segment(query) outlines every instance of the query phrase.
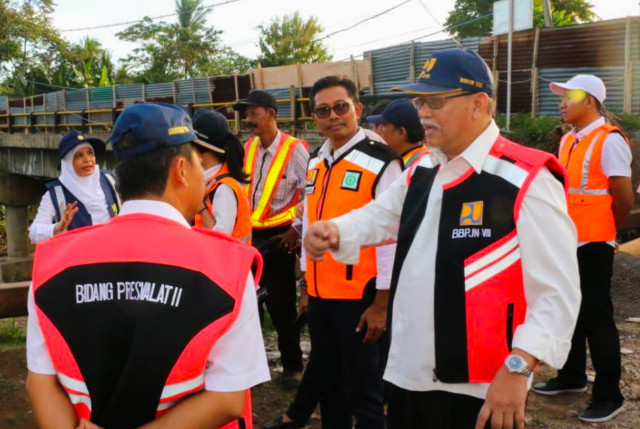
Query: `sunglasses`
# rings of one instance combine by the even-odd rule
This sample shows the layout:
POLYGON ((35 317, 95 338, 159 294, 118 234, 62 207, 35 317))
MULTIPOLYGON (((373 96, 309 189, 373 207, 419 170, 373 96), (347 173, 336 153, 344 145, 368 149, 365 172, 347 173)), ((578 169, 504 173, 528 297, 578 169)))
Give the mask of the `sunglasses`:
POLYGON ((414 106, 419 112, 426 104, 431 110, 437 110, 443 108, 447 100, 464 96, 471 95, 471 93, 467 92, 462 93, 450 96, 439 96, 421 97, 417 97, 411 100, 414 106))
POLYGON ((576 89, 574 90, 570 90, 565 93, 562 97, 562 101, 564 101, 572 103, 579 103, 585 100, 589 95, 586 91, 576 89))
POLYGON ((318 107, 313 110, 313 113, 319 118, 323 119, 328 118, 331 114, 332 109, 337 115, 342 116, 348 113, 350 109, 351 104, 347 102, 340 102, 333 106, 328 106, 318 107))

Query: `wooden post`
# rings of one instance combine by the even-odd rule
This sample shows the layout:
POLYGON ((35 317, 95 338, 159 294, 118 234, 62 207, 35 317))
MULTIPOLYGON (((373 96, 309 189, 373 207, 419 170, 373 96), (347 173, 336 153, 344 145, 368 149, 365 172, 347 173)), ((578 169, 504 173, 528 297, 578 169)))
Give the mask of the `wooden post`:
MULTIPOLYGON (((302 66, 298 62, 297 67, 297 75, 298 87, 300 88, 301 92, 300 96, 303 97, 303 92, 304 82, 302 72, 302 66)), ((308 116, 307 107, 305 102, 301 102, 300 107, 301 105, 301 114, 304 118, 308 116)))
POLYGON ((497 63, 499 46, 499 36, 494 36, 493 57, 493 61, 492 70, 494 74, 496 73, 498 65, 497 63))
POLYGON ((264 80, 264 73, 261 64, 258 64, 258 68, 260 76, 260 86, 256 88, 261 89, 265 89, 264 80))
POLYGON ((373 74, 373 54, 369 59, 369 75, 368 77, 369 79, 370 95, 375 95, 374 72, 373 74))
POLYGON ((531 105, 531 117, 533 118, 537 117, 538 113, 538 95, 539 90, 538 73, 537 61, 538 57, 539 46, 540 32, 540 28, 536 28, 534 35, 534 44, 532 64, 531 75, 531 94, 532 98, 531 105))
POLYGON ((355 60, 353 55, 351 55, 352 72, 354 77, 354 82, 358 91, 359 93, 360 91, 360 85, 358 71, 357 64, 355 60))
POLYGON ((625 51, 624 86, 623 109, 624 113, 632 113, 632 109, 633 105, 632 100, 633 74, 631 58, 631 33, 632 25, 631 17, 627 17, 626 20, 625 43, 625 51))
POLYGON ((143 102, 146 101, 146 84, 142 83, 142 100, 143 102))
MULTIPOLYGON (((239 133, 240 129, 240 112, 236 110, 234 110, 235 132, 237 134, 239 133)), ((239 100, 239 95, 238 78, 238 74, 236 71, 234 74, 234 80, 235 98, 236 104, 239 100)))
POLYGON ((415 60, 415 41, 412 40, 411 43, 410 47, 409 68, 409 80, 411 83, 415 83, 415 64, 414 66, 415 60))
POLYGON ((172 96, 173 102, 175 105, 176 101, 176 86, 175 81, 173 81, 171 82, 172 88, 172 96))
POLYGON ((85 123, 83 129, 84 127, 85 133, 88 128, 88 133, 92 133, 91 121, 90 104, 90 89, 86 88, 85 89, 85 93, 86 107, 84 117, 85 123))
MULTIPOLYGON (((211 83, 211 77, 207 77, 207 81, 208 97, 209 103, 213 103, 213 98, 212 94, 213 90, 211 83)), ((237 88, 237 83, 236 86, 237 88)))

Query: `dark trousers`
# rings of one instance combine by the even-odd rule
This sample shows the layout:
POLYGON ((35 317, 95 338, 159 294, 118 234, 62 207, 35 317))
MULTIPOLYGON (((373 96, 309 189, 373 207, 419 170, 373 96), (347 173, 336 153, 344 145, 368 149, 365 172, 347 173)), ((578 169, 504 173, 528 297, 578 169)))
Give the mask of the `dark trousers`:
POLYGON ((568 360, 558 375, 563 382, 573 386, 583 386, 587 384, 586 367, 586 347, 588 342, 592 361, 596 374, 593 390, 593 399, 597 401, 619 401, 623 399, 619 385, 621 374, 621 360, 619 335, 615 324, 612 300, 610 292, 614 253, 613 247, 604 242, 585 244, 578 248, 578 258, 582 297, 580 311, 568 360))
MULTIPOLYGON (((278 347, 281 354, 282 365, 285 371, 302 371, 303 366, 299 332, 294 325, 297 315, 296 299, 295 254, 280 250, 278 244, 280 240, 272 238, 288 230, 289 226, 266 229, 253 230, 252 235, 253 244, 261 253, 264 260, 263 271, 260 283, 267 291, 265 303, 278 335, 278 347)), ((264 313, 264 307, 260 305, 260 317, 263 321, 264 313)))
POLYGON ((393 385, 389 399, 388 416, 388 429, 474 429, 479 412, 485 401, 471 396, 439 391, 417 392, 403 389, 393 385))
POLYGON ((385 425, 379 364, 379 348, 377 344, 362 344, 365 332, 356 333, 355 331, 362 314, 371 303, 371 299, 353 300, 332 300, 309 297, 308 324, 311 341, 311 352, 310 359, 293 402, 287 411, 287 415, 297 423, 302 425, 307 423, 316 405, 320 401, 323 429, 351 429, 354 416, 357 429, 383 429, 385 425))

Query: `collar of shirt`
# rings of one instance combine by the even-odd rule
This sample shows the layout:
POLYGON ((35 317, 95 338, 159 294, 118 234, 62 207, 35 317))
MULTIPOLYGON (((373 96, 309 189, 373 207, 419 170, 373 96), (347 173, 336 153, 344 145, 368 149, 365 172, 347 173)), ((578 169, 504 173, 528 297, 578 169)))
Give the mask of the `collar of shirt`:
POLYGON ((205 182, 213 178, 221 169, 223 164, 218 164, 204 171, 204 178, 205 182))
POLYGON ((573 135, 579 140, 583 139, 597 128, 605 124, 606 123, 605 119, 601 115, 601 117, 590 124, 586 127, 579 131, 576 131, 574 127, 572 130, 573 135))
POLYGON ((162 217, 176 222, 190 229, 190 226, 181 213, 174 207, 166 202, 153 200, 131 200, 123 203, 119 215, 138 214, 147 214, 162 217))
POLYGON ((263 145, 261 143, 260 147, 263 151, 264 150, 274 156, 281 138, 281 133, 278 129, 278 131, 272 143, 269 147, 265 149, 263 145))
POLYGON ((358 143, 366 138, 365 133, 362 128, 359 128, 357 133, 345 144, 341 147, 332 153, 331 143, 329 139, 327 139, 321 148, 318 153, 318 159, 326 159, 330 164, 332 163, 358 143))
POLYGON ((446 156, 443 152, 436 148, 431 148, 431 153, 437 160, 443 166, 451 162, 461 159, 467 162, 479 174, 482 170, 484 164, 493 145, 500 134, 500 130, 493 119, 488 127, 458 156, 449 162, 446 156))

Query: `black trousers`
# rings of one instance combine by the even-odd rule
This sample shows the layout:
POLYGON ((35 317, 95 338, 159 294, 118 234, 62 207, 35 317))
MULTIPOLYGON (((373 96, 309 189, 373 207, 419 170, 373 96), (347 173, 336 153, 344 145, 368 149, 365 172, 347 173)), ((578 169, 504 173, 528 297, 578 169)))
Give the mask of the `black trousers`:
POLYGON ((614 253, 613 247, 604 242, 585 244, 578 248, 578 258, 582 297, 580 311, 568 360, 558 375, 561 380, 569 385, 582 386, 587 384, 586 367, 586 347, 588 341, 592 361, 596 374, 593 390, 593 399, 597 401, 619 401, 623 399, 619 385, 621 374, 621 360, 619 335, 615 324, 612 300, 610 292, 614 253))
MULTIPOLYGON (((263 271, 260 285, 266 288, 268 294, 265 301, 266 307, 273 322, 278 335, 278 347, 281 354, 282 365, 285 371, 302 371, 303 367, 299 332, 294 325, 297 315, 296 299, 295 254, 280 250, 278 244, 279 240, 272 238, 287 231, 289 226, 255 230, 251 231, 253 244, 262 254, 264 261, 263 271)), ((259 308, 261 321, 264 316, 264 309, 262 304, 259 308)))
POLYGON ((406 390, 393 385, 389 399, 388 416, 388 429, 474 429, 480 409, 484 405, 484 400, 470 396, 440 391, 417 392, 406 390))
POLYGON ((298 424, 303 425, 307 423, 318 401, 320 402, 323 429, 351 429, 354 416, 357 429, 385 429, 385 420, 382 399, 382 387, 379 365, 380 352, 378 344, 362 344, 365 332, 356 333, 355 331, 362 314, 371 303, 372 299, 352 300, 329 300, 309 297, 308 324, 312 347, 310 359, 293 402, 287 411, 287 415, 298 424))

